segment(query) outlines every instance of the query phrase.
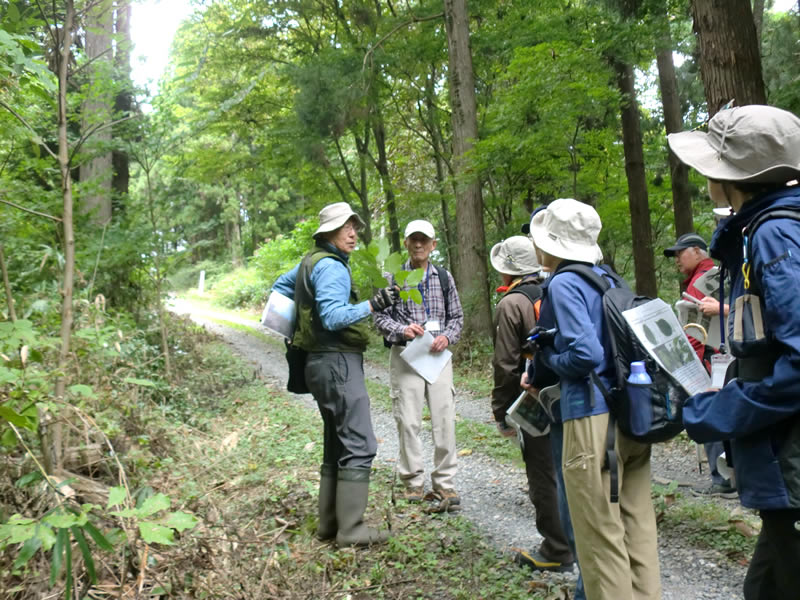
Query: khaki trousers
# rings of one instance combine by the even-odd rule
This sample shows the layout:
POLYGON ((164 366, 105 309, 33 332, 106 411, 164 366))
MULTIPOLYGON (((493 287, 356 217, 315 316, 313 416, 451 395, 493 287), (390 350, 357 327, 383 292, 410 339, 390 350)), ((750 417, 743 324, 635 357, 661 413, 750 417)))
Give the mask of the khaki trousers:
POLYGON ((457 460, 455 438, 455 407, 452 362, 448 362, 436 382, 431 384, 411 369, 399 355, 405 347, 392 346, 390 357, 390 378, 393 413, 398 427, 399 447, 398 474, 407 487, 422 487, 424 483, 424 467, 421 443, 419 437, 424 403, 427 402, 431 416, 432 437, 434 446, 433 469, 431 475, 432 489, 454 489, 454 480, 457 469, 457 460))
POLYGON ((650 472, 650 446, 632 441, 617 431, 616 444, 619 480, 619 503, 611 503, 609 498, 610 482, 609 472, 603 468, 609 414, 605 414, 564 421, 563 474, 580 567, 588 600, 656 600, 661 598, 660 570, 658 562, 656 521, 651 497, 650 472))

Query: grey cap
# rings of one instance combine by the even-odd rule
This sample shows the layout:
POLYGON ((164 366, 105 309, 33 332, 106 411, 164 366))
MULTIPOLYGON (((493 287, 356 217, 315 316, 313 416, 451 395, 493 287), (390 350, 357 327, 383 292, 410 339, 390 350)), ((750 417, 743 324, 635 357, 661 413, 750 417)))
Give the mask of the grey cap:
POLYGON ((674 245, 663 250, 664 256, 669 257, 673 257, 680 251, 687 248, 697 247, 703 250, 707 250, 707 245, 704 239, 699 235, 695 233, 688 233, 679 237, 674 245))
POLYGON ((340 228, 349 220, 354 216, 361 227, 365 226, 364 222, 361 218, 350 206, 347 202, 338 202, 325 206, 319 213, 319 218, 320 224, 317 230, 314 232, 313 237, 317 237, 319 234, 333 231, 340 228))
POLYGON ((532 241, 527 236, 513 236, 495 245, 490 252, 490 261, 494 269, 500 273, 510 275, 527 275, 541 271, 541 266, 538 262, 532 241))
POLYGON ((740 182, 780 183, 800 178, 800 119, 792 113, 775 107, 762 105, 749 105, 720 111, 708 122, 708 132, 694 131, 668 134, 669 145, 681 161, 694 168, 703 175, 714 180, 740 182))

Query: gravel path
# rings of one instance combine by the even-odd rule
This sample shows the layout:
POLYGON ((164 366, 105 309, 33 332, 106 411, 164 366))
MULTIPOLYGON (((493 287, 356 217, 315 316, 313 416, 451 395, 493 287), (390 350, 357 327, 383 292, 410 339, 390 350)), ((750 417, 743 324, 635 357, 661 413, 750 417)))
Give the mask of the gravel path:
MULTIPOLYGON (((476 452, 460 458, 457 488, 462 498, 463 509, 459 514, 474 522, 500 551, 505 551, 514 546, 529 549, 536 548, 542 540, 534 526, 534 511, 527 495, 527 482, 523 471, 476 452)), ((717 550, 699 549, 691 544, 681 532, 662 527, 659 531, 659 550, 664 600, 737 600, 743 597, 741 591, 746 566, 735 564, 717 550)), ((265 379, 282 389, 285 385, 287 376, 285 360, 279 348, 244 332, 215 322, 220 319, 258 328, 255 320, 212 311, 185 301, 175 300, 172 306, 173 312, 186 314, 212 332, 221 336, 241 355, 259 368, 265 379)), ((664 484, 674 480, 681 486, 706 486, 710 482, 706 470, 699 472, 694 444, 677 441, 653 446, 652 466, 654 481, 664 484)), ((391 465, 398 453, 396 430, 392 415, 373 406, 373 423, 379 443, 377 459, 391 465)), ((491 423, 490 400, 457 392, 456 407, 458 418, 491 423)), ((366 364, 366 375, 388 386, 388 371, 383 367, 366 364)), ((432 447, 429 428, 423 428, 423 448, 427 458, 426 473, 431 471, 432 447)), ((296 397, 315 411, 317 407, 309 394, 296 397)), ((712 499, 731 509, 739 505, 737 500, 712 499)), ((551 575, 552 580, 575 578, 569 575, 551 575)), ((698 503, 710 500, 692 499, 698 503)))

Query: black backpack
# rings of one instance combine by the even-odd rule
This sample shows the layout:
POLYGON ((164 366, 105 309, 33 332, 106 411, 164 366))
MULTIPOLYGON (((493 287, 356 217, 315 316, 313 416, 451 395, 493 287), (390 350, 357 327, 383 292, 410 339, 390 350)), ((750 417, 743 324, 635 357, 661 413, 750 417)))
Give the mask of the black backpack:
POLYGON ((609 390, 594 371, 591 375, 592 381, 600 389, 609 408, 610 415, 606 449, 606 466, 611 472, 611 502, 618 502, 618 487, 614 446, 615 438, 615 422, 626 437, 642 443, 656 443, 666 441, 674 437, 683 430, 681 410, 687 394, 666 370, 662 369, 655 360, 641 345, 621 313, 651 301, 651 298, 636 295, 622 278, 606 265, 601 266, 607 273, 601 276, 586 264, 569 264, 559 269, 557 273, 570 272, 578 274, 601 292, 604 316, 610 340, 612 360, 615 370, 615 382, 609 390), (630 363, 642 360, 652 381, 649 398, 652 415, 650 426, 645 434, 637 435, 632 432, 631 405, 627 390, 627 379, 630 374, 630 363), (609 278, 614 282, 615 288, 610 285, 609 278))

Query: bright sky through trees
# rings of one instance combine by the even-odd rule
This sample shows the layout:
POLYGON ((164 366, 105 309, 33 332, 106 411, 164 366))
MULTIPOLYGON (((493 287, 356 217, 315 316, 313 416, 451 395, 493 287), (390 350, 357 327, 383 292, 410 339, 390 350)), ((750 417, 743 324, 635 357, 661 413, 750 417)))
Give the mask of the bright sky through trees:
POLYGON ((155 93, 158 82, 168 62, 170 48, 174 34, 182 20, 192 12, 190 0, 143 0, 133 4, 131 34, 135 45, 132 62, 132 75, 135 84, 139 86, 149 86, 151 93, 155 93))

